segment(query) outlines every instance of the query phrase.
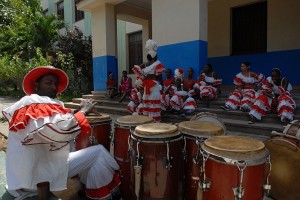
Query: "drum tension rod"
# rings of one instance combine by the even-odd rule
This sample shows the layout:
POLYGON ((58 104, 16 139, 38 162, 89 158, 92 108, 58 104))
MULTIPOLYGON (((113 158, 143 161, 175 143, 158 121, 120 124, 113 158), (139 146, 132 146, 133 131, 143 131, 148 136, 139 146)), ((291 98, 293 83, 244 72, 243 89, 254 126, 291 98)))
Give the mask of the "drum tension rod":
POLYGON ((271 167, 272 169, 270 154, 267 158, 267 160, 266 164, 269 164, 269 170, 266 180, 266 184, 263 185, 263 189, 264 189, 266 195, 268 195, 271 189, 271 185, 269 183, 269 177, 271 173, 271 167))
POLYGON ((167 156, 164 158, 165 162, 165 168, 169 170, 172 168, 173 159, 172 155, 170 158, 169 151, 169 142, 166 142, 167 146, 167 156))
POLYGON ((198 164, 200 159, 200 153, 201 145, 203 142, 204 141, 203 138, 199 138, 199 141, 197 138, 196 143, 196 144, 198 147, 197 152, 193 158, 193 160, 194 164, 198 164))
POLYGON ((200 147, 200 152, 202 156, 202 166, 200 170, 203 175, 203 180, 199 181, 198 186, 200 188, 205 192, 209 190, 211 185, 211 181, 206 177, 205 168, 207 167, 205 167, 207 159, 209 158, 209 154, 208 154, 203 150, 200 147))
POLYGON ((89 137, 90 143, 91 145, 95 145, 99 143, 98 142, 96 138, 93 133, 93 126, 91 129, 91 135, 89 137))
POLYGON ((184 144, 182 151, 183 159, 185 161, 187 161, 186 146, 186 138, 187 137, 183 136, 183 140, 184 144))
POLYGON ((235 200, 241 200, 244 194, 244 188, 242 187, 243 183, 243 179, 244 171, 247 166, 247 162, 245 161, 236 161, 235 163, 240 173, 240 182, 238 187, 233 188, 232 187, 235 198, 235 200))
POLYGON ((130 158, 131 158, 132 154, 132 145, 133 145, 131 140, 129 135, 128 138, 128 144, 127 157, 130 158))
POLYGON ((137 143, 137 148, 136 146, 137 150, 136 162, 136 166, 142 166, 143 162, 143 156, 140 155, 139 149, 139 145, 142 140, 138 140, 137 143))

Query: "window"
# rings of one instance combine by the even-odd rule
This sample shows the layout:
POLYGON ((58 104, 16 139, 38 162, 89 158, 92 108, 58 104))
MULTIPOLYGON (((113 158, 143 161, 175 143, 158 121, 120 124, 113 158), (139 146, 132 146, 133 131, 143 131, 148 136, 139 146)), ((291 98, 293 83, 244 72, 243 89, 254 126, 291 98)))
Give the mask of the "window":
POLYGON ((77 4, 81 1, 79 0, 74 0, 74 4, 75 8, 74 11, 75 9, 75 22, 80 21, 78 20, 84 19, 84 12, 77 9, 77 4))
POLYGON ((64 20, 64 5, 63 1, 59 2, 57 4, 57 15, 58 15, 60 19, 64 20))
POLYGON ((48 7, 47 9, 43 10, 43 14, 44 16, 48 16, 49 10, 48 12, 48 7))
POLYGON ((140 64, 143 62, 142 39, 142 31, 137 32, 128 34, 129 55, 129 73, 133 73, 132 69, 134 65, 140 64))
POLYGON ((232 45, 232 55, 237 55, 257 53, 261 53, 266 52, 267 48, 267 1, 263 1, 263 2, 252 4, 245 6, 234 8, 231 10, 232 20, 232 33, 231 37, 232 45))

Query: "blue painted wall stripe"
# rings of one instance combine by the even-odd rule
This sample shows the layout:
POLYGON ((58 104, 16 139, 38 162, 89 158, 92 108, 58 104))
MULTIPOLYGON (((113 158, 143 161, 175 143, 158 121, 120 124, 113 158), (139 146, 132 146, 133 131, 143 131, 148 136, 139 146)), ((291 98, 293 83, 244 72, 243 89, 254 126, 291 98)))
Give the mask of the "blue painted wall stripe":
POLYGON ((194 69, 194 76, 197 77, 199 73, 199 72, 203 67, 205 64, 207 60, 207 41, 197 40, 196 41, 192 41, 162 46, 159 46, 158 51, 158 58, 166 68, 168 68, 172 69, 173 74, 176 68, 183 68, 185 72, 185 76, 187 75, 186 70, 190 67, 194 69))
POLYGON ((251 70, 257 72, 263 73, 266 77, 269 76, 272 68, 276 67, 280 68, 282 72, 282 76, 287 77, 290 81, 292 85, 300 85, 300 49, 295 50, 279 51, 274 52, 270 52, 259 54, 248 55, 238 56, 234 56, 214 57, 208 58, 208 63, 212 64, 215 71, 222 77, 223 81, 223 85, 233 85, 233 78, 236 74, 240 72, 240 66, 241 62, 248 61, 251 63, 251 70))
POLYGON ((115 56, 102 56, 98 57, 94 57, 93 60, 93 77, 94 87, 94 91, 106 91, 106 81, 108 76, 107 76, 109 72, 113 72, 115 80, 117 80, 118 69, 117 68, 117 60, 115 56))

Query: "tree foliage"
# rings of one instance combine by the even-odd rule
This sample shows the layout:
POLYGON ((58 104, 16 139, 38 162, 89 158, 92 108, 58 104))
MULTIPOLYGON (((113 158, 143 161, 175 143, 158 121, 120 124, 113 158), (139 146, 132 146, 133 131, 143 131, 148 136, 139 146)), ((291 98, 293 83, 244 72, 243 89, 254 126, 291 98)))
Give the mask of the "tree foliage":
POLYGON ((90 36, 88 37, 84 36, 82 32, 77 28, 75 26, 74 30, 70 30, 66 32, 67 33, 61 36, 56 45, 55 52, 56 54, 55 65, 60 67, 67 71, 70 77, 70 89, 75 90, 82 92, 88 92, 92 90, 93 85, 92 58, 92 41, 90 36))
POLYGON ((13 86, 16 89, 20 89, 23 77, 28 71, 35 67, 50 64, 66 70, 70 77, 70 90, 81 92, 88 92, 92 90, 92 48, 91 37, 84 37, 82 33, 79 29, 71 30, 60 36, 60 29, 64 27, 64 22, 55 15, 43 16, 40 4, 40 0, 0 0, 0 86, 0 90, 4 88, 13 86), (47 59, 51 57, 55 59, 47 59))

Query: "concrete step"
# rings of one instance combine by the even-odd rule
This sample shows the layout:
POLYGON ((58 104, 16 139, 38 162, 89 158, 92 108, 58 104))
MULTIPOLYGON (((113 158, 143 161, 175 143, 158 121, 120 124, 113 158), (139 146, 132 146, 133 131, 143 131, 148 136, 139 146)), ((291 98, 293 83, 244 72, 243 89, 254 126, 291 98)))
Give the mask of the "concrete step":
MULTIPOLYGON (((198 107, 197 107, 195 112, 212 112, 221 116, 222 117, 227 118, 238 119, 247 121, 249 117, 249 116, 248 112, 234 111, 226 111, 220 108, 220 106, 225 104, 222 104, 218 101, 212 101, 210 105, 210 108, 203 108, 203 103, 198 103, 198 107)), ((115 100, 101 100, 97 99, 96 101, 99 102, 95 105, 98 106, 102 106, 101 109, 108 110, 110 109, 110 107, 117 109, 118 111, 120 110, 116 108, 119 108, 123 112, 127 112, 126 109, 127 109, 127 105, 129 101, 127 100, 121 103, 115 100)), ((275 114, 268 114, 262 118, 262 122, 267 123, 280 123, 280 121, 279 117, 275 114)), ((300 119, 300 111, 296 110, 294 118, 296 119, 300 119)), ((82 99, 83 98, 74 98, 72 103, 76 103, 79 104, 82 99)))
MULTIPOLYGON (((89 94, 91 95, 84 95, 81 97, 85 99, 89 98, 94 99, 100 102, 100 101, 104 103, 103 104, 107 103, 109 105, 113 103, 113 102, 117 102, 117 104, 119 99, 120 101, 120 97, 116 97, 113 99, 111 99, 107 97, 103 94, 99 95, 100 94, 95 95, 89 94)), ((211 101, 210 102, 210 107, 215 108, 219 107, 225 104, 225 100, 226 100, 228 96, 224 97, 219 97, 218 99, 211 101)), ((198 106, 199 108, 204 107, 203 101, 199 99, 195 99, 198 106)), ((124 101, 119 105, 126 105, 130 102, 129 97, 128 97, 124 99, 124 101)), ((299 106, 295 108, 295 113, 300 113, 300 106, 299 106)), ((296 105, 300 105, 300 97, 299 95, 299 99, 295 99, 296 105)), ((79 101, 77 97, 75 100, 78 101, 79 101)))
MULTIPOLYGON (((218 118, 222 120, 226 127, 228 131, 234 131, 247 134, 261 136, 265 136, 270 137, 271 132, 274 131, 282 132, 284 128, 279 119, 273 114, 269 114, 273 116, 266 117, 260 122, 253 124, 248 124, 248 114, 240 111, 226 111, 219 109, 207 108, 209 109, 197 109, 193 114, 201 112, 211 112, 217 114, 218 118)), ((127 107, 109 106, 98 105, 94 107, 100 112, 103 113, 107 113, 124 116, 125 115, 129 115, 129 113, 126 108, 127 107)), ((185 121, 189 120, 194 115, 183 117, 179 115, 174 115, 168 114, 163 116, 162 120, 165 122, 180 123, 181 121, 185 121)), ((69 102, 64 105, 69 108, 78 109, 79 107, 79 103, 69 102)))
MULTIPOLYGON (((267 137, 265 138, 271 137, 271 133, 274 129, 274 131, 282 132, 284 128, 282 124, 274 123, 267 123, 261 122, 253 124, 248 124, 248 121, 235 119, 226 118, 220 117, 218 114, 218 118, 223 122, 226 127, 227 130, 231 132, 236 132, 248 135, 252 135, 254 137, 267 137)), ((166 122, 180 123, 182 121, 186 121, 190 120, 192 116, 189 116, 183 117, 179 115, 166 115, 163 117, 163 121, 166 122)))

